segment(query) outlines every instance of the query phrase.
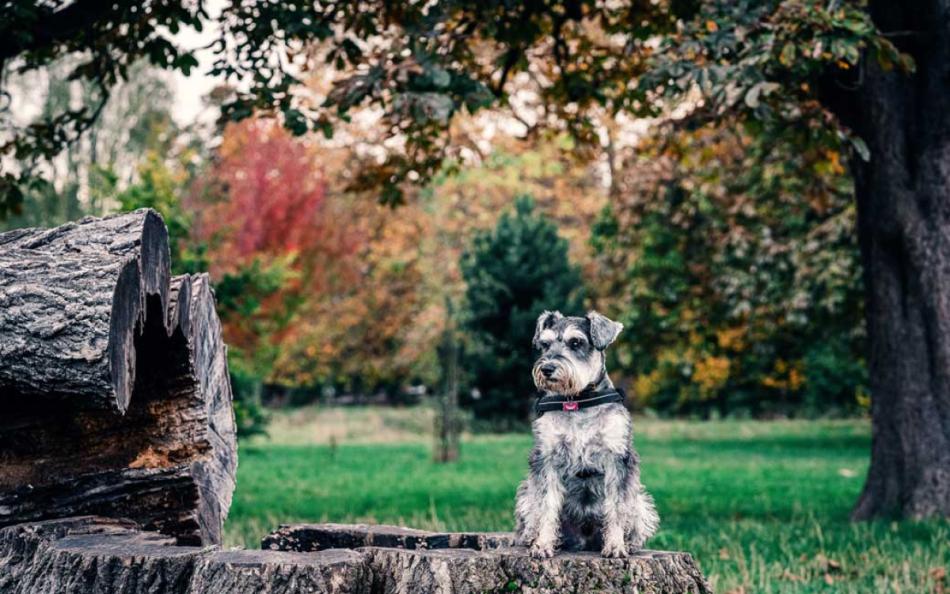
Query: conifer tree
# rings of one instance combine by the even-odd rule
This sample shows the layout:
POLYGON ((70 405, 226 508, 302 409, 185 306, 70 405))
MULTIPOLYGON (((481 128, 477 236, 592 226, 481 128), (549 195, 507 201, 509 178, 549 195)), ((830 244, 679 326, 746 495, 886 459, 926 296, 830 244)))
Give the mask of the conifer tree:
POLYGON ((472 391, 466 394, 463 401, 479 420, 489 420, 502 427, 515 425, 527 420, 535 391, 529 374, 535 356, 531 344, 537 316, 544 310, 562 310, 565 314, 581 312, 584 290, 579 270, 568 261, 568 242, 558 235, 557 226, 542 215, 535 214, 533 201, 528 195, 516 198, 514 213, 504 213, 494 229, 476 235, 470 248, 462 257, 461 268, 467 287, 463 325, 466 341, 463 367, 472 391))

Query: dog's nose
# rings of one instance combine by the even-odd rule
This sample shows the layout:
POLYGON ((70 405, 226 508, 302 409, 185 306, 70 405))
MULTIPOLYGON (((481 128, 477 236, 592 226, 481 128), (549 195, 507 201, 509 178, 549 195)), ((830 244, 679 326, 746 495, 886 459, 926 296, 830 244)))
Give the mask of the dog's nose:
POLYGON ((546 377, 551 377, 556 370, 556 366, 552 363, 545 363, 540 368, 541 373, 546 377))

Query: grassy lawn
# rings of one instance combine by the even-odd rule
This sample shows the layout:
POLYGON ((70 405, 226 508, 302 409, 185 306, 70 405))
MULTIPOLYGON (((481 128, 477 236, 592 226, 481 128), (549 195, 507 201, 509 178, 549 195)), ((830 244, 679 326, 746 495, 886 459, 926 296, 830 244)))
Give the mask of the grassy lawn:
MULTIPOLYGON (((847 515, 860 490, 867 465, 869 430, 867 421, 725 421, 706 423, 639 419, 635 422, 637 445, 643 460, 643 481, 656 499, 662 520, 659 534, 648 544, 651 548, 689 550, 698 560, 716 592, 950 592, 950 525, 949 521, 851 524, 847 515)), ((257 439, 241 445, 237 489, 226 530, 227 543, 257 549, 261 536, 280 523, 300 521, 375 522, 447 530, 511 530, 514 489, 527 470, 528 435, 466 436, 459 464, 433 465, 426 431, 431 418, 424 410, 304 410, 276 415, 269 440, 257 439)))

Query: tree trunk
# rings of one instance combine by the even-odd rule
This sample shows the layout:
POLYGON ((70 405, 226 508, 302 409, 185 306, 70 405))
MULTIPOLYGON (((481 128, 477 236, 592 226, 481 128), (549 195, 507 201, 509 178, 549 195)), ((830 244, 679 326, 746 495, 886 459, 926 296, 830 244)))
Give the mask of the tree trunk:
POLYGON ((872 399, 872 444, 871 463, 864 490, 852 514, 855 519, 889 516, 913 517, 950 516, 950 108, 950 3, 946 0, 904 1, 879 0, 871 4, 872 15, 879 28, 917 61, 914 75, 884 70, 870 56, 864 65, 855 116, 857 131, 867 140, 871 153, 870 162, 855 161, 858 226, 866 285, 870 383, 872 399))
POLYGON ((450 300, 447 299, 447 326, 443 333, 442 343, 440 347, 440 359, 442 364, 443 384, 443 389, 438 398, 438 407, 435 420, 436 447, 434 457, 435 462, 444 463, 456 461, 459 457, 459 445, 461 429, 458 406, 458 391, 459 387, 458 366, 459 352, 457 331, 455 327, 453 310, 450 300))
POLYGON ((207 275, 169 277, 167 233, 158 214, 145 210, 105 219, 89 219, 47 231, 30 229, 0 235, 0 525, 90 513, 129 518, 190 544, 219 542, 234 486, 236 441, 226 357, 207 275))

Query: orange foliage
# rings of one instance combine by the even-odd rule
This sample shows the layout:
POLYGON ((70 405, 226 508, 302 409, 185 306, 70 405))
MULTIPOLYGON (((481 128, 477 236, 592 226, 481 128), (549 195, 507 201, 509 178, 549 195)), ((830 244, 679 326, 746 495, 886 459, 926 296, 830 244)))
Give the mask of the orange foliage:
POLYGON ((311 294, 331 291, 342 283, 354 282, 357 276, 353 259, 362 240, 356 230, 340 222, 328 204, 326 178, 314 148, 293 137, 281 126, 273 121, 255 118, 226 126, 218 158, 193 189, 190 206, 195 215, 193 233, 198 241, 207 245, 212 276, 218 281, 226 275, 236 274, 254 263, 264 270, 281 270, 283 281, 281 289, 265 297, 253 315, 237 315, 225 320, 224 331, 227 342, 245 352, 248 359, 260 358, 258 352, 284 350, 287 340, 295 340, 290 323, 295 308, 311 294))
POLYGON ((295 139, 270 120, 255 119, 227 126, 217 160, 193 194, 197 239, 208 243, 212 274, 218 279, 258 260, 263 266, 286 266, 290 274, 281 290, 264 300, 257 315, 240 314, 225 323, 226 340, 248 358, 266 358, 266 365, 258 366, 268 381, 295 386, 311 386, 327 382, 342 383, 363 391, 421 381, 433 386, 438 376, 436 346, 446 322, 447 299, 459 306, 464 287, 458 265, 460 255, 475 231, 492 227, 518 194, 532 193, 539 211, 555 220, 571 245, 571 258, 582 266, 591 262, 587 240, 589 226, 606 201, 606 189, 590 166, 572 156, 572 145, 562 138, 537 139, 529 143, 498 135, 492 142, 497 151, 480 162, 439 178, 428 190, 407 194, 407 203, 395 210, 379 204, 375 197, 350 189, 361 157, 351 144, 295 139))

